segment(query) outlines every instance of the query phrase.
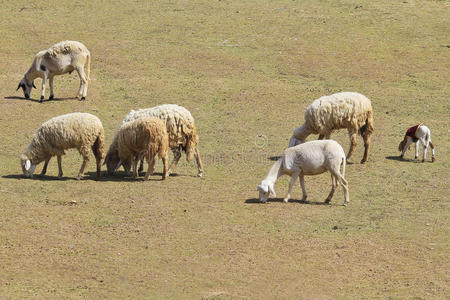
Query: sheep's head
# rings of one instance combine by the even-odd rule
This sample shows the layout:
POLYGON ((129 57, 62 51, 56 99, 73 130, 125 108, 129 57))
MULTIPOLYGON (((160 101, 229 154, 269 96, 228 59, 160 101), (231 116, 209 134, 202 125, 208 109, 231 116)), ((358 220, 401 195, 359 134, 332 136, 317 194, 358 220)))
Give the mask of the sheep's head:
POLYGON ((129 174, 131 169, 131 164, 130 160, 122 160, 120 159, 118 151, 109 151, 106 155, 104 162, 104 166, 106 164, 107 169, 107 173, 110 175, 114 173, 121 166, 123 166, 126 173, 129 174))
POLYGON ((20 89, 18 88, 22 88, 25 97, 27 100, 30 96, 31 90, 33 87, 36 88, 35 84, 34 86, 34 81, 30 82, 27 81, 25 77, 20 81, 16 90, 16 91, 20 89))
POLYGON ((304 143, 305 142, 297 138, 294 135, 290 138, 289 147, 297 146, 296 145, 304 143))
POLYGON ((402 152, 405 145, 405 144, 404 140, 402 140, 399 145, 398 147, 398 151, 402 152))
POLYGON ((23 173, 27 178, 32 178, 36 167, 36 164, 32 164, 32 162, 24 155, 22 155, 21 158, 21 165, 23 173))
POLYGON ((116 171, 118 163, 120 162, 120 158, 118 152, 119 151, 115 151, 109 152, 108 150, 108 154, 107 152, 104 162, 104 164, 106 164, 108 174, 112 174, 116 171))
POLYGON ((257 189, 259 192, 259 198, 260 202, 265 203, 266 203, 269 197, 269 196, 276 197, 276 194, 274 190, 273 183, 264 180, 258 185, 257 189))

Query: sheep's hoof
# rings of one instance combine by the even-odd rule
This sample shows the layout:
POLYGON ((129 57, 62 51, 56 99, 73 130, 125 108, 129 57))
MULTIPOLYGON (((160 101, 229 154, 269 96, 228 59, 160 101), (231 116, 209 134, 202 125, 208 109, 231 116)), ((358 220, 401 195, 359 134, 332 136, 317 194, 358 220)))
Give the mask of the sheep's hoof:
POLYGON ((78 175, 76 178, 76 180, 81 180, 83 176, 82 175, 78 175))
POLYGON ((50 95, 49 98, 49 100, 53 100, 54 99, 54 95, 50 95))
POLYGON ((85 97, 81 97, 80 101, 85 101, 85 97))
POLYGON ((435 157, 432 157, 432 162, 435 162, 436 161, 435 157))
POLYGON ((345 202, 344 201, 343 206, 347 206, 348 202, 345 202))
POLYGON ((44 95, 43 97, 42 95, 39 101, 39 103, 42 103, 44 99, 44 95))
POLYGON ((330 203, 331 199, 332 198, 326 198, 324 202, 326 203, 330 203))
POLYGON ((283 201, 284 203, 288 203, 289 198, 284 198, 283 201))
POLYGON ((201 177, 199 178, 203 177, 203 172, 199 172, 197 176, 197 177, 201 177))
POLYGON ((424 160, 423 158, 421 161, 422 163, 426 161, 424 160))
POLYGON ((419 157, 417 156, 413 157, 416 159, 419 157))
POLYGON ((363 158, 360 163, 363 164, 366 162, 365 158, 364 160, 363 158))

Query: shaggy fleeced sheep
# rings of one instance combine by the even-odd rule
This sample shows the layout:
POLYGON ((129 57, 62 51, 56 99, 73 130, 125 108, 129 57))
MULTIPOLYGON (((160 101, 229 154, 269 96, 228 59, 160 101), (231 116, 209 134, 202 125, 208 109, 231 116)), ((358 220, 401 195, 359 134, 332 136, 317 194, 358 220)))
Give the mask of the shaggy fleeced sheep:
POLYGON ((161 119, 153 117, 146 117, 125 123, 121 126, 117 135, 118 153, 120 160, 117 166, 117 168, 125 161, 130 162, 133 167, 133 177, 136 178, 138 176, 137 167, 138 160, 145 156, 148 163, 148 169, 144 180, 148 180, 149 176, 153 173, 155 161, 155 156, 157 153, 163 162, 163 170, 162 179, 165 179, 167 172, 167 158, 169 145, 169 141, 166 126, 161 119))
POLYGON ((290 147, 294 146, 305 141, 308 135, 313 134, 319 134, 319 139, 329 139, 333 130, 347 128, 350 138, 351 145, 346 159, 349 160, 356 146, 356 137, 358 133, 363 137, 365 149, 364 154, 361 164, 367 161, 370 144, 370 137, 374 129, 373 116, 373 112, 371 102, 368 98, 361 94, 353 92, 342 92, 331 95, 321 97, 313 102, 305 111, 305 121, 303 125, 295 129, 290 140, 290 147))
POLYGON ((425 162, 427 150, 429 145, 432 150, 432 162, 436 161, 435 160, 435 151, 434 146, 431 140, 431 132, 429 128, 423 124, 419 124, 408 129, 405 134, 404 139, 400 142, 398 150, 402 152, 400 156, 402 159, 407 149, 408 150, 411 143, 415 143, 415 159, 417 159, 419 154, 418 146, 420 141, 423 146, 423 153, 422 162, 425 162))
POLYGON ((80 89, 77 97, 81 97, 82 102, 86 98, 90 71, 90 66, 91 56, 89 50, 82 43, 75 41, 62 41, 45 50, 38 52, 35 57, 31 66, 18 85, 17 90, 22 87, 25 97, 29 99, 32 87, 36 88, 33 80, 39 77, 42 78, 42 88, 40 102, 43 101, 45 94, 45 87, 47 78, 49 79, 50 91, 49 101, 54 98, 53 85, 53 80, 55 75, 61 75, 66 73, 70 73, 75 70, 78 74, 80 78, 80 89), (85 73, 85 66, 87 67, 85 73))
POLYGON ((71 113, 55 117, 43 123, 34 135, 32 140, 26 151, 21 156, 21 164, 23 172, 26 177, 32 177, 36 167, 40 162, 45 161, 41 174, 42 176, 46 173, 48 164, 52 156, 57 156, 59 173, 58 177, 62 178, 61 156, 65 154, 66 149, 76 148, 83 157, 83 162, 80 170, 77 179, 81 179, 84 173, 85 168, 89 160, 89 149, 92 149, 97 162, 97 179, 101 178, 101 162, 104 155, 104 130, 101 122, 98 117, 91 114, 90 113, 71 113))
MULTIPOLYGON (((198 167, 198 175, 200 178, 203 174, 203 167, 200 153, 197 147, 198 141, 198 137, 195 126, 194 119, 191 114, 186 108, 173 104, 166 104, 147 109, 133 110, 123 119, 123 124, 144 117, 156 117, 160 119, 165 123, 169 137, 169 145, 174 155, 174 159, 169 168, 168 175, 173 172, 181 156, 181 150, 185 151, 187 161, 191 161, 194 156, 198 167)), ((118 155, 117 132, 104 160, 109 174, 113 173, 120 159, 118 155)), ((129 164, 124 163, 124 168, 127 173, 129 172, 129 164)), ((142 161, 141 166, 138 170, 142 170, 142 161)))
POLYGON ((280 159, 273 165, 265 179, 258 185, 257 189, 259 192, 259 198, 262 203, 266 202, 269 196, 276 197, 274 186, 275 182, 281 175, 289 175, 291 178, 288 191, 284 199, 284 203, 289 201, 292 188, 298 176, 299 177, 303 195, 302 201, 306 200, 307 196, 304 179, 304 175, 317 175, 329 171, 332 178, 332 188, 328 196, 325 201, 326 203, 330 202, 338 185, 338 181, 343 186, 345 199, 344 206, 348 204, 349 200, 348 183, 344 178, 345 174, 346 159, 344 151, 340 145, 336 141, 330 140, 318 140, 308 142, 292 147, 286 149, 280 159), (342 173, 340 171, 341 164, 343 166, 342 173))

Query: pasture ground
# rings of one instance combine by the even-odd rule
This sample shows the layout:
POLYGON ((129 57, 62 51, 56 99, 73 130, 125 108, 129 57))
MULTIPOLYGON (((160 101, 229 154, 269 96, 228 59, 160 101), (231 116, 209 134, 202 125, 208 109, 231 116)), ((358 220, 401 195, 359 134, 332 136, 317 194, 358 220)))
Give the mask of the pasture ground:
MULTIPOLYGON (((223 1, 65 1, 5 0, 0 6, 0 253, 0 298, 25 299, 49 298, 246 299, 441 299, 449 297, 449 128, 450 10, 448 1, 311 1, 223 1), (39 125, 54 116, 79 110, 100 116, 106 131, 107 147, 123 117, 132 109, 150 107, 165 103, 176 103, 189 109, 196 119, 205 166, 205 178, 197 178, 194 163, 180 163, 177 174, 162 182, 157 174, 148 182, 115 176, 96 181, 93 155, 84 181, 74 180, 82 161, 78 153, 70 150, 63 159, 64 179, 58 181, 56 160, 51 160, 46 178, 22 179, 19 158, 39 125), (301 191, 297 183, 291 203, 281 203, 289 178, 281 178, 275 187, 279 197, 264 205, 257 203, 256 187, 273 163, 269 158, 279 155, 288 143, 292 130, 303 122, 304 109, 317 97, 344 90, 365 93, 373 102, 376 128, 368 163, 359 165, 363 150, 361 138, 346 175, 350 188, 350 205, 344 208, 342 187, 338 189, 331 205, 321 205, 330 190, 330 174, 306 178, 309 203, 300 203, 301 191), (41 80, 28 101, 15 88, 37 52, 65 39, 82 41, 92 52, 91 80, 86 103, 74 99, 79 82, 76 73, 55 78, 55 101, 38 103, 41 80), (438 161, 419 163, 410 149, 404 161, 398 159, 397 146, 407 128, 422 121, 431 128, 438 161)), ((340 131, 331 136, 347 150, 349 145, 346 132, 340 131)))

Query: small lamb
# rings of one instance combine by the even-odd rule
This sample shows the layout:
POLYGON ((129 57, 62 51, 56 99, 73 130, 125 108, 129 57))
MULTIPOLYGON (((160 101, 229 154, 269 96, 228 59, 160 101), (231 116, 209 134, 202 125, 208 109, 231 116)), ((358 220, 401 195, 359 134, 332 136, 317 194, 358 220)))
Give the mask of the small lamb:
POLYGON ((280 159, 273 165, 265 179, 258 185, 257 189, 259 192, 259 199, 264 204, 270 196, 276 197, 274 188, 274 184, 279 177, 283 175, 287 175, 291 176, 289 187, 283 202, 287 203, 290 198, 292 188, 298 176, 299 177, 303 195, 302 201, 306 201, 307 196, 304 179, 304 175, 317 175, 329 171, 332 178, 332 188, 325 202, 329 203, 331 200, 339 182, 343 186, 345 199, 344 206, 348 205, 349 199, 348 184, 344 177, 345 173, 346 157, 343 149, 335 140, 315 140, 292 147, 286 149, 280 159), (343 167, 342 174, 340 171, 341 164, 343 167))
POLYGON ((418 146, 420 141, 423 146, 423 153, 422 162, 424 162, 426 158, 427 149, 429 144, 432 150, 432 162, 436 161, 435 160, 435 151, 434 146, 431 140, 431 133, 430 129, 426 126, 422 124, 417 125, 412 127, 407 130, 405 134, 404 138, 400 143, 398 149, 401 153, 400 157, 403 158, 405 153, 409 148, 411 143, 415 143, 415 159, 417 159, 419 154, 418 146))

